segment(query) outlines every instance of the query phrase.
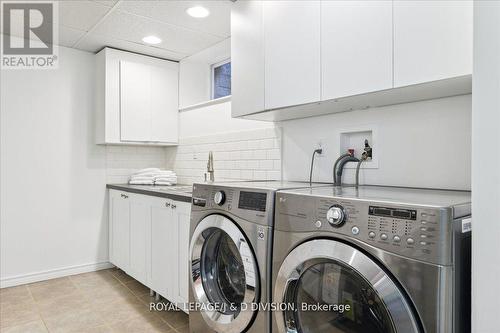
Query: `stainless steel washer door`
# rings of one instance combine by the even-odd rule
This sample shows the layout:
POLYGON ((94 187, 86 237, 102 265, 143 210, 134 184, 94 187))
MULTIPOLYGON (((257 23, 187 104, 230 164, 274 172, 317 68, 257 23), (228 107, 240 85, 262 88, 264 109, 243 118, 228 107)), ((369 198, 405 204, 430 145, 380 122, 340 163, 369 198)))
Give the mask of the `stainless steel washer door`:
POLYGON ((231 333, 240 333, 251 323, 254 313, 252 305, 255 301, 258 294, 259 280, 255 257, 246 238, 232 220, 222 215, 214 214, 206 217, 198 224, 193 234, 190 246, 191 269, 192 275, 191 284, 196 300, 200 305, 200 312, 208 326, 218 332, 231 333))
POLYGON ((419 333, 419 327, 411 309, 400 289, 377 263, 355 248, 333 240, 312 240, 300 245, 290 252, 280 268, 275 286, 275 301, 286 303, 294 306, 275 313, 279 333, 287 332, 318 333, 328 332, 373 333, 419 333), (346 312, 346 305, 350 305, 350 310, 346 312))

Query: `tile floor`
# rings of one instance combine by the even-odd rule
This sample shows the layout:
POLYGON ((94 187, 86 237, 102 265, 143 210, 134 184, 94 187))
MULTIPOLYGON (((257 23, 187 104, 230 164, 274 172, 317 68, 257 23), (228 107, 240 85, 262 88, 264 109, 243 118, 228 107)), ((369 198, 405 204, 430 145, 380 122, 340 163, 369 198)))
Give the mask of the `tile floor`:
POLYGON ((149 305, 154 299, 149 296, 149 289, 129 276, 119 269, 111 269, 87 273, 15 287, 0 289, 0 332, 4 333, 75 332, 83 333, 132 332, 142 333, 157 332, 182 333, 189 332, 187 315, 181 311, 149 311, 149 305))

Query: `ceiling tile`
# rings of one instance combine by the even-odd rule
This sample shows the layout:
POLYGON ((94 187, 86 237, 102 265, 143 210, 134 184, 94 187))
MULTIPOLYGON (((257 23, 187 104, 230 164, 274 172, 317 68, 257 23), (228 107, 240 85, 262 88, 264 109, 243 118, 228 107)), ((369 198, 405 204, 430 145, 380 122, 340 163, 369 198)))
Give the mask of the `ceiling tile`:
POLYGON ((179 53, 166 50, 151 46, 144 45, 139 43, 135 43, 106 36, 98 35, 93 33, 88 35, 80 42, 76 48, 86 51, 96 53, 106 46, 124 50, 158 57, 173 60, 179 60, 186 57, 188 54, 179 53))
POLYGON ((135 0, 131 1, 124 1, 119 4, 118 8, 134 14, 145 16, 162 22, 176 25, 202 32, 213 34, 222 37, 226 37, 230 36, 230 13, 232 2, 228 0, 198 1, 138 1, 135 0), (205 18, 193 18, 186 13, 186 9, 195 5, 200 5, 206 8, 210 11, 210 15, 205 18))
POLYGON ((142 38, 149 35, 154 35, 162 39, 162 43, 154 47, 185 54, 192 54, 204 49, 224 39, 206 33, 196 32, 176 26, 162 23, 145 18, 141 16, 134 15, 127 12, 116 10, 108 16, 97 26, 93 32, 98 35, 102 35, 135 43, 142 43, 142 38))
POLYGON ((61 25, 75 29, 87 31, 95 25, 110 9, 110 7, 104 5, 93 1, 83 1, 80 0, 76 1, 59 1, 59 25, 61 25))
POLYGON ((72 47, 76 41, 80 39, 86 32, 84 31, 71 28, 67 27, 59 26, 59 45, 65 46, 68 47, 72 47))

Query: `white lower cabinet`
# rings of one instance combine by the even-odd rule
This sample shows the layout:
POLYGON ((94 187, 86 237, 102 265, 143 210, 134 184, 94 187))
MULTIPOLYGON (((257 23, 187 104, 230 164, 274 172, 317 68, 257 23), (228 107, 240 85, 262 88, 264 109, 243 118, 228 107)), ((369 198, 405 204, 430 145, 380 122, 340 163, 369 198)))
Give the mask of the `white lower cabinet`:
POLYGON ((128 194, 117 191, 109 191, 109 226, 110 230, 109 239, 109 254, 111 263, 125 271, 129 270, 130 225, 130 203, 128 194))
POLYGON ((189 276, 188 258, 189 246, 190 203, 176 201, 169 199, 129 193, 116 190, 110 190, 110 261, 140 282, 152 289, 173 303, 177 303, 181 309, 188 300, 189 276))

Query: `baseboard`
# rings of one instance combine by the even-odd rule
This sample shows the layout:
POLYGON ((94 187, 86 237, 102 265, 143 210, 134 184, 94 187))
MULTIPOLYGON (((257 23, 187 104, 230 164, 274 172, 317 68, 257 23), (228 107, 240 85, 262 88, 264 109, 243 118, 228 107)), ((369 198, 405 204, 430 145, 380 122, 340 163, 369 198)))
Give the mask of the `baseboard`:
POLYGON ((36 282, 57 278, 72 275, 100 270, 114 267, 114 265, 109 262, 101 262, 99 263, 87 264, 68 267, 64 268, 45 271, 23 275, 13 276, 15 277, 2 278, 0 281, 0 288, 4 288, 36 282))

